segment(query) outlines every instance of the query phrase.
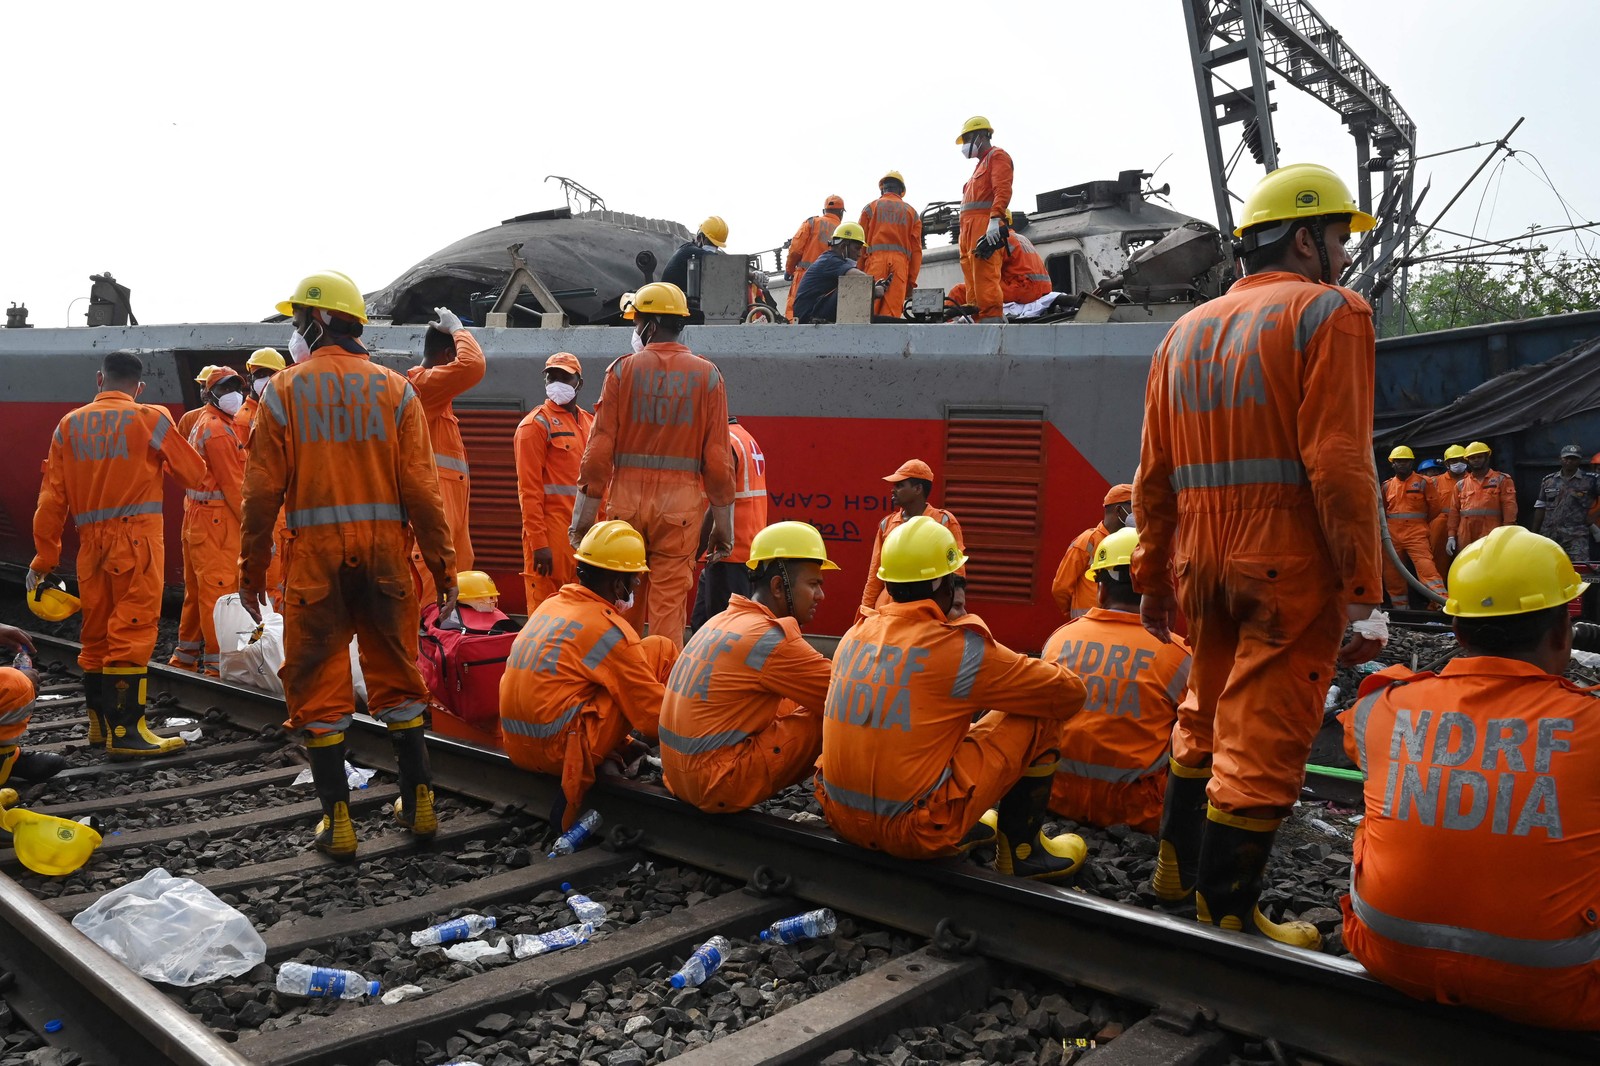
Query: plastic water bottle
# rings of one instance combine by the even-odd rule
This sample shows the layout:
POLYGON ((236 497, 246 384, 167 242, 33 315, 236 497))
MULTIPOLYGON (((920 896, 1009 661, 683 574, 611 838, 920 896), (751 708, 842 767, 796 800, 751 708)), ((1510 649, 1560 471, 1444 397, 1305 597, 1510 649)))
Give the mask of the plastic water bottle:
POLYGON ((784 944, 790 944, 806 939, 812 939, 833 934, 837 928, 837 918, 830 909, 822 908, 777 921, 760 933, 760 941, 784 944))
POLYGON ((1338 710, 1338 702, 1341 696, 1341 688, 1337 685, 1331 685, 1325 698, 1325 702, 1324 706, 1325 714, 1332 714, 1338 710))
POLYGON ((512 949, 514 957, 520 959, 549 953, 580 945, 588 942, 593 932, 593 927, 586 921, 536 935, 522 934, 513 937, 512 949))
POLYGON ((13 658, 12 667, 20 671, 28 671, 34 668, 33 659, 26 649, 22 648, 18 648, 13 658))
POLYGON ((564 882, 561 887, 562 891, 571 893, 566 901, 580 921, 597 926, 607 919, 607 909, 584 894, 573 893, 571 884, 564 882))
POLYGON ((597 811, 589 810, 574 825, 557 839, 547 857, 554 858, 572 853, 599 828, 602 822, 601 815, 597 811))
POLYGON ((380 994, 380 982, 369 981, 361 974, 351 971, 312 966, 296 962, 286 962, 279 968, 275 985, 279 992, 301 996, 338 998, 352 1000, 380 994))
POLYGON ((699 986, 718 969, 731 949, 731 944, 724 936, 715 936, 695 950, 680 970, 670 978, 670 985, 676 989, 699 986))
POLYGON ((487 931, 496 927, 496 918, 477 914, 469 914, 459 918, 432 926, 410 934, 410 942, 415 947, 420 947, 443 944, 476 937, 487 931))

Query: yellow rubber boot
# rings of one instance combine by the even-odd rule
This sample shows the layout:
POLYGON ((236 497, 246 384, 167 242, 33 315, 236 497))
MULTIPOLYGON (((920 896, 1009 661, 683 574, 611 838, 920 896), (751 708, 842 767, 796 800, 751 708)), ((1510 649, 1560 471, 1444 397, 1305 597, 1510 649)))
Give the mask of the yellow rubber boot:
POLYGON ((996 870, 1004 874, 1030 879, 1055 881, 1073 877, 1081 868, 1088 848, 1082 837, 1071 833, 1051 837, 1044 834, 1042 828, 1047 809, 1059 753, 1053 750, 1045 753, 1024 771, 1022 778, 1002 799, 997 810, 996 870))
POLYGON ((965 854, 979 847, 986 846, 993 846, 998 838, 998 812, 992 808, 985 811, 976 825, 966 833, 957 846, 959 852, 965 854))
POLYGON ((1298 921, 1275 923, 1265 917, 1257 905, 1263 885, 1265 867, 1282 818, 1262 819, 1243 817, 1208 806, 1196 885, 1197 919, 1222 929, 1264 936, 1289 946, 1315 950, 1321 949, 1321 933, 1310 923, 1298 921))
POLYGON ((106 731, 103 717, 105 686, 102 671, 86 671, 83 676, 85 707, 89 723, 88 732, 88 742, 95 747, 105 747, 106 731))
POLYGON ((323 805, 324 815, 318 824, 313 843, 316 849, 338 861, 350 861, 357 852, 357 841, 349 811, 349 786, 345 768, 344 732, 339 731, 309 735, 305 745, 311 765, 314 788, 323 805))
POLYGON ((347 803, 341 801, 333 804, 331 809, 318 823, 313 845, 321 852, 339 861, 351 861, 357 852, 357 841, 347 803))
POLYGON ((1196 768, 1185 766, 1169 758, 1169 773, 1159 831, 1158 856, 1151 883, 1153 893, 1164 902, 1177 903, 1187 899, 1194 891, 1206 810, 1206 790, 1212 775, 1210 767, 1196 768))
POLYGON ((438 822, 431 785, 431 773, 426 746, 426 735, 421 716, 408 721, 388 724, 389 736, 395 752, 400 781, 400 795, 393 807, 397 823, 421 840, 431 839, 438 832, 438 822))
POLYGON ((147 692, 147 670, 143 667, 106 667, 104 671, 107 700, 104 714, 106 734, 105 750, 112 760, 169 756, 184 749, 187 743, 179 737, 164 738, 150 730, 144 714, 147 692))

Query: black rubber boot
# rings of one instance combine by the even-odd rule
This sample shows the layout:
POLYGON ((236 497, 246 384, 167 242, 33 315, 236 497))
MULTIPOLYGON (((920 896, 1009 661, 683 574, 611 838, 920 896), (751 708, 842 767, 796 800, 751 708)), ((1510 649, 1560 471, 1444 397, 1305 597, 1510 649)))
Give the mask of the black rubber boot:
POLYGON ((982 847, 993 847, 998 837, 998 812, 992 808, 985 811, 978 822, 963 837, 957 844, 958 851, 965 854, 982 847))
POLYGON ((105 698, 106 750, 109 757, 114 760, 167 756, 182 750, 187 743, 179 737, 163 738, 150 730, 144 715, 148 672, 142 668, 113 668, 105 671, 104 682, 105 698))
POLYGON ((339 732, 312 736, 306 747, 311 766, 314 788, 324 810, 324 817, 318 824, 314 842, 316 849, 337 860, 348 861, 355 857, 357 842, 349 812, 349 784, 346 776, 344 734, 339 732))
POLYGON ((1321 935, 1313 924, 1297 921, 1276 924, 1265 917, 1257 905, 1263 887, 1264 871, 1281 819, 1251 819, 1207 807, 1196 886, 1197 919, 1222 929, 1259 934, 1286 945, 1316 950, 1321 947, 1321 935))
POLYGON ((52 778, 67 766, 67 760, 59 754, 44 752, 29 752, 13 746, 9 751, 0 752, 0 785, 16 782, 38 783, 52 778))
POLYGON ((83 679, 85 707, 89 722, 88 742, 95 747, 104 747, 106 739, 106 730, 104 720, 104 674, 100 671, 84 671, 83 679))
POLYGON ((1186 767, 1169 758, 1169 773, 1159 831, 1158 857, 1151 883, 1152 891, 1162 901, 1177 903, 1186 899, 1194 892, 1207 807, 1206 790, 1212 775, 1211 767, 1197 768, 1186 767))
POLYGON ((1072 876, 1080 869, 1086 855, 1086 842, 1075 833, 1049 837, 1042 832, 1059 752, 1048 751, 1027 768, 1019 782, 1002 798, 998 807, 996 871, 1028 879, 1056 880, 1072 876))
POLYGON ((389 736, 394 748, 399 774, 400 797, 395 801, 394 812, 397 823, 409 830, 420 840, 430 839, 437 833, 438 823, 431 786, 431 773, 426 745, 425 730, 420 718, 403 726, 389 728, 389 736))

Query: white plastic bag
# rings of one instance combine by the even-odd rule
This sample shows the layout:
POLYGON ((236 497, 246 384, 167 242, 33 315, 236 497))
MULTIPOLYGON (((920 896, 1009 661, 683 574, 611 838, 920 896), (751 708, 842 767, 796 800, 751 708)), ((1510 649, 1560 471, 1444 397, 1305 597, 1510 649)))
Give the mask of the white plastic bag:
POLYGON ((244 610, 238 593, 231 593, 219 599, 214 610, 214 620, 219 646, 219 672, 222 679, 281 696, 285 693, 277 672, 283 663, 283 619, 268 603, 263 605, 260 637, 254 637, 258 626, 244 610))
POLYGON ((175 877, 159 866, 140 879, 107 893, 73 919, 72 926, 144 978, 180 986, 191 986, 243 974, 266 959, 266 944, 245 916, 192 879, 175 877))

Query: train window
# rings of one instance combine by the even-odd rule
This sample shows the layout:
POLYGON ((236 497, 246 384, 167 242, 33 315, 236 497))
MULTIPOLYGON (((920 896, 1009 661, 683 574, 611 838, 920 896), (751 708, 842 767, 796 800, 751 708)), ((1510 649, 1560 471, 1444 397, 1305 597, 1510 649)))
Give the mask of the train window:
POLYGON ((969 595, 975 599, 1024 603, 1033 603, 1041 541, 1041 486, 1045 479, 1044 409, 1040 408, 981 407, 948 407, 946 413, 945 481, 939 504, 952 512, 960 522, 971 561, 967 569, 969 595))
POLYGON ((1051 279, 1052 288, 1056 291, 1071 294, 1094 291, 1096 284, 1086 258, 1079 250, 1051 255, 1047 258, 1046 263, 1051 279))

